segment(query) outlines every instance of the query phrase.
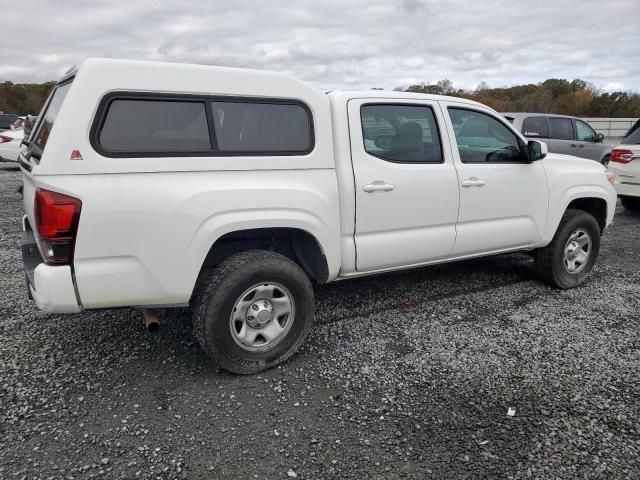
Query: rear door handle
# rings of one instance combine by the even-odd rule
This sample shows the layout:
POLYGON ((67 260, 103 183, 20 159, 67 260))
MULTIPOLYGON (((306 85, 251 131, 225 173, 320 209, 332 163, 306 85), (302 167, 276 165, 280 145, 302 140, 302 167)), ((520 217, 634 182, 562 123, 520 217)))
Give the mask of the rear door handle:
POLYGON ((569 145, 572 147, 577 147, 577 144, 573 143, 569 145))
POLYGON ((474 177, 461 181, 461 185, 466 188, 475 187, 481 187, 485 185, 487 183, 483 180, 474 177))
POLYGON ((394 190, 394 185, 381 181, 375 181, 374 183, 368 184, 363 187, 364 192, 370 193, 378 191, 383 191, 385 192, 394 190))

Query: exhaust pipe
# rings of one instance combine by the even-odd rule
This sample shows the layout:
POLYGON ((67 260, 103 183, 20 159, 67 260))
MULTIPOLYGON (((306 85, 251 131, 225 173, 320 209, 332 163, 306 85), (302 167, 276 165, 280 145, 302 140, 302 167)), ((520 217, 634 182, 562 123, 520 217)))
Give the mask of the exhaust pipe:
POLYGON ((148 331, 152 333, 158 331, 160 325, 157 313, 152 309, 143 308, 142 310, 143 316, 143 320, 144 324, 148 331))

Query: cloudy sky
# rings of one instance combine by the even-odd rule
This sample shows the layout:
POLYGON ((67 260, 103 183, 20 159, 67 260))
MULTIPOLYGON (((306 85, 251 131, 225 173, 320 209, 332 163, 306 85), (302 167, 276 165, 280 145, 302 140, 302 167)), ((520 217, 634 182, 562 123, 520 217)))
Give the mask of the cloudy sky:
POLYGON ((313 0, 191 0, 187 1, 119 0, 31 0, 3 6, 0 28, 4 41, 0 53, 0 81, 37 82, 55 79, 71 66, 88 56, 132 58, 258 68, 289 72, 322 88, 390 88, 448 78, 459 88, 473 88, 483 80, 493 87, 539 81, 552 77, 585 79, 606 90, 620 89, 640 91, 640 0, 313 0))

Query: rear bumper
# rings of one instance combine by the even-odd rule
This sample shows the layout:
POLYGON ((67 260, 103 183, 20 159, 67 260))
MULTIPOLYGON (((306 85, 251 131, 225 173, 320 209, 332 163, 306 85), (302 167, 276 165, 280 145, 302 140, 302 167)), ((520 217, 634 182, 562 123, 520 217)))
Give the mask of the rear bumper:
POLYGON ((28 227, 28 221, 24 217, 23 222, 23 233, 21 245, 22 249, 23 263, 29 296, 33 299, 38 307, 45 312, 58 313, 76 313, 81 311, 76 295, 71 268, 67 265, 55 266, 48 265, 43 262, 39 252, 34 234, 28 227))
POLYGON ((18 159, 19 149, 17 148, 8 148, 4 147, 4 148, 0 147, 0 162, 17 163, 18 159))
POLYGON ((5 163, 18 163, 17 158, 15 159, 11 159, 4 157, 0 154, 0 162, 5 163))

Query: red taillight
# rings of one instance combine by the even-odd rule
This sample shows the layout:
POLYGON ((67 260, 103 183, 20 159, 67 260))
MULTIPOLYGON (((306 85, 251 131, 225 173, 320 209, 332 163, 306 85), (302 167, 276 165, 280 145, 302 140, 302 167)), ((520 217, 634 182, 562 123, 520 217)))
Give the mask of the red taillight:
POLYGON ((39 244, 44 261, 49 264, 62 264, 69 263, 73 258, 75 241, 82 204, 80 200, 74 197, 51 191, 38 188, 35 194, 35 221, 39 244))
POLYGON ((0 143, 4 143, 9 142, 15 140, 15 138, 14 137, 4 136, 0 135, 0 143))
POLYGON ((610 161, 613 162, 625 164, 630 162, 632 159, 633 152, 629 150, 623 149, 612 149, 610 156, 610 161))

